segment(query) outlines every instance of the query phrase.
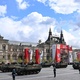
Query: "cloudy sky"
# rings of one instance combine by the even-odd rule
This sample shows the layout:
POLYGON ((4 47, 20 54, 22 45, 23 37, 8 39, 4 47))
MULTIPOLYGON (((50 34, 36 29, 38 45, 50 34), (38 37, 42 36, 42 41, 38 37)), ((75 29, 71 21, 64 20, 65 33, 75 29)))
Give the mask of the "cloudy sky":
POLYGON ((47 39, 49 30, 50 27, 54 36, 55 35, 59 36, 60 31, 63 30, 64 37, 67 44, 77 48, 80 48, 80 0, 0 0, 0 34, 2 37, 3 35, 5 39, 16 41, 29 42, 38 42, 40 39, 43 42, 47 39))

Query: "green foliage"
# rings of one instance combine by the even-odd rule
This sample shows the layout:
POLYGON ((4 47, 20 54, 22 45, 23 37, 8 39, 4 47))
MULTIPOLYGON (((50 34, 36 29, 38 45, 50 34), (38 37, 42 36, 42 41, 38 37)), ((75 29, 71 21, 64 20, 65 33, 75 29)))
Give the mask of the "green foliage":
POLYGON ((52 62, 52 58, 50 56, 49 61, 50 62, 52 62))
POLYGON ((18 58, 17 62, 20 63, 24 61, 20 58, 18 58))
POLYGON ((34 56, 32 59, 32 62, 36 63, 34 62, 36 62, 34 56))
POLYGON ((11 57, 10 59, 10 63, 14 62, 13 61, 11 57))
POLYGON ((46 58, 43 58, 42 62, 46 62, 47 61, 46 58))
POLYGON ((2 57, 2 59, 0 59, 0 64, 1 62, 5 62, 5 61, 2 57))

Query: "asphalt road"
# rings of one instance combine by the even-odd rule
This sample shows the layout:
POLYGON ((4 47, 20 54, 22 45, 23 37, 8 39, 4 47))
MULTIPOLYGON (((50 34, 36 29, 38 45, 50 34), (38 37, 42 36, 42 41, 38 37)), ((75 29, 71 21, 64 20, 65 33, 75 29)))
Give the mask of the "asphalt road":
MULTIPOLYGON (((39 74, 31 75, 30 75, 16 76, 16 80, 80 80, 80 75, 78 70, 74 70, 70 64, 67 68, 65 68, 57 69, 57 74, 56 78, 54 78, 53 69, 53 67, 52 66, 48 68, 43 68, 39 74)), ((11 72, 6 73, 0 72, 0 80, 12 80, 11 72)))

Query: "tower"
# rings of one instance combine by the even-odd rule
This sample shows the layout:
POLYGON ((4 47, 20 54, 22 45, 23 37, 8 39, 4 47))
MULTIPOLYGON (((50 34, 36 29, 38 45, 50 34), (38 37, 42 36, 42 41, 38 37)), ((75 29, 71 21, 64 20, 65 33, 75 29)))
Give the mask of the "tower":
POLYGON ((60 37, 60 41, 58 42, 65 44, 65 40, 64 39, 62 30, 61 29, 60 37))
POLYGON ((46 43, 48 43, 49 44, 52 39, 52 32, 50 27, 49 31, 48 40, 47 38, 46 43))

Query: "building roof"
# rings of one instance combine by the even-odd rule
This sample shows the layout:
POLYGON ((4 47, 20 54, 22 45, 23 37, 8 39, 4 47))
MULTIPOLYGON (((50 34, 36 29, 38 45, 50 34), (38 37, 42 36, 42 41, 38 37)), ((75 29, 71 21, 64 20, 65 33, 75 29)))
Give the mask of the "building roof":
POLYGON ((25 42, 17 41, 8 41, 9 44, 18 45, 28 45, 37 46, 38 43, 29 42, 25 42))

